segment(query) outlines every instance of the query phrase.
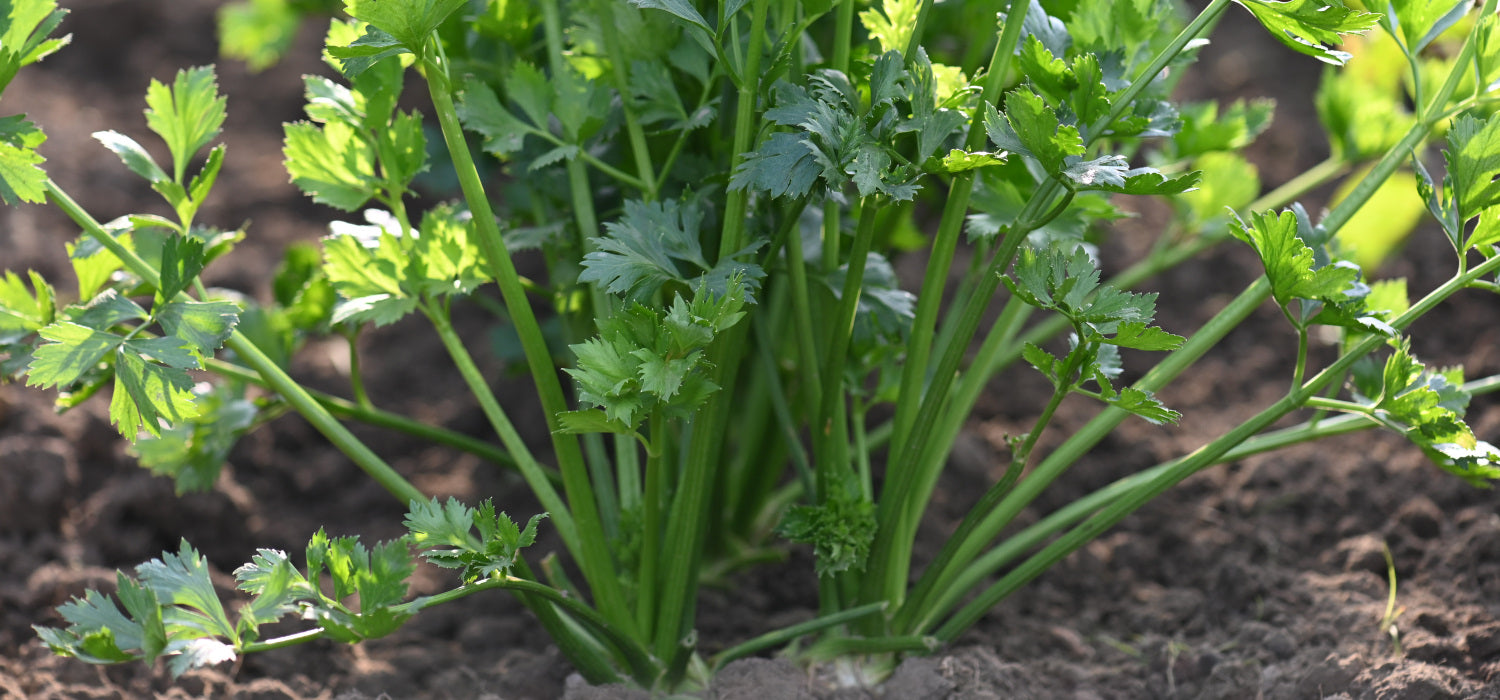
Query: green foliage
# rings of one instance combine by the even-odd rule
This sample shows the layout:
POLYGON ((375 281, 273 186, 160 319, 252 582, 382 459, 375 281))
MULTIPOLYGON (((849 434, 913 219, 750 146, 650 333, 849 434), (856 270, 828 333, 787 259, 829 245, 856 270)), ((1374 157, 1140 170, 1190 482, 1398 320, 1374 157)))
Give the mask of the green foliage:
POLYGON ((1467 234, 1469 223, 1485 212, 1500 205, 1500 184, 1495 181, 1500 175, 1500 117, 1492 116, 1482 121, 1467 115, 1458 118, 1449 131, 1444 155, 1448 168, 1439 189, 1419 159, 1412 161, 1418 177, 1418 192, 1432 214, 1442 226, 1454 248, 1461 256, 1471 249, 1493 242, 1494 234, 1493 227, 1482 224, 1467 234))
POLYGON ((753 302, 753 294, 764 274, 758 265, 742 260, 760 246, 754 245, 725 258, 712 265, 706 260, 699 241, 705 213, 696 197, 679 202, 671 200, 652 203, 630 200, 625 203, 625 213, 619 221, 606 224, 606 237, 590 239, 596 250, 584 255, 579 281, 597 283, 611 293, 639 301, 650 299, 672 283, 677 290, 706 288, 708 293, 723 297, 729 294, 731 280, 740 280, 747 300, 753 302))
POLYGON ((910 200, 919 189, 916 182, 920 172, 911 163, 925 163, 964 122, 962 114, 938 105, 931 61, 921 49, 908 71, 899 52, 889 51, 876 58, 870 72, 868 106, 850 77, 839 71, 821 70, 811 76, 808 88, 780 81, 775 87, 775 106, 765 113, 766 120, 798 131, 773 133, 758 151, 747 154, 730 181, 730 189, 763 191, 774 197, 804 197, 819 183, 835 197, 850 183, 862 198, 878 194, 897 200, 910 200), (898 133, 917 132, 916 157, 907 159, 894 148, 898 133))
POLYGON ((738 275, 727 279, 727 292, 717 296, 705 285, 700 285, 690 301, 678 295, 665 313, 639 303, 632 303, 602 323, 598 337, 570 346, 577 357, 576 367, 565 370, 578 382, 579 403, 603 409, 603 421, 590 411, 572 412, 565 424, 570 432, 629 432, 648 413, 662 412, 668 417, 685 417, 721 388, 710 379, 708 370, 712 368, 705 351, 717 336, 743 319, 746 290, 738 275))
POLYGON ((1500 449, 1476 438, 1462 417, 1470 397, 1462 388, 1462 370, 1430 371, 1410 353, 1410 340, 1403 339, 1386 360, 1383 366, 1368 360, 1357 365, 1352 380, 1356 400, 1367 408, 1377 420, 1405 436, 1424 451, 1439 466, 1477 487, 1488 488, 1489 482, 1500 478, 1500 449))
POLYGON ((1037 345, 1027 344, 1022 354, 1027 361, 1049 378, 1057 392, 1080 391, 1156 423, 1176 422, 1180 414, 1165 407, 1148 392, 1131 386, 1117 392, 1110 380, 1121 373, 1117 348, 1156 351, 1175 350, 1185 339, 1150 325, 1154 318, 1156 294, 1135 294, 1100 285, 1100 272, 1086 251, 1077 248, 1070 253, 1057 249, 1036 250, 1028 248, 1021 251, 1013 275, 1002 280, 1014 295, 1029 305, 1060 314, 1074 327, 1070 353, 1061 360, 1037 345), (1079 389, 1087 381, 1098 383, 1098 394, 1079 389))
POLYGON ((45 159, 34 150, 45 141, 46 136, 32 124, 19 115, 0 119, 0 201, 7 205, 13 205, 20 202, 39 203, 44 201, 47 175, 39 166, 45 159))
POLYGON ((1348 53, 1330 48, 1340 43, 1340 35, 1365 31, 1373 27, 1380 19, 1380 15, 1350 9, 1338 0, 1241 0, 1240 4, 1247 8, 1265 27, 1274 36, 1289 48, 1333 65, 1342 65, 1351 57, 1348 53))
MULTIPOLYGON (((1331 64, 1370 59, 1360 72, 1326 70, 1316 106, 1331 143, 1328 161, 1265 194, 1244 150, 1273 125, 1270 101, 1172 103, 1171 95, 1229 1, 1214 0, 1189 23, 1170 0, 1031 0, 1008 14, 895 0, 861 11, 827 2, 641 0, 599 3, 436 0, 240 0, 219 15, 226 50, 263 68, 279 56, 305 15, 347 13, 328 25, 323 58, 339 75, 304 77, 305 120, 283 127, 287 176, 314 201, 364 218, 333 223, 321 246, 294 245, 272 277, 270 295, 209 292, 202 275, 246 233, 194 223, 229 159, 216 140, 228 114, 212 67, 191 68, 147 87, 147 123, 172 155, 169 167, 128 134, 103 130, 94 137, 164 198, 171 215, 134 212, 100 225, 40 169, 43 132, 20 115, 0 118, 0 201, 53 203, 84 231, 67 249, 79 287, 60 291, 37 273, 0 275, 0 373, 58 391, 62 411, 111 386, 110 412, 142 464, 184 492, 213 488, 237 439, 293 408, 406 506, 407 537, 374 546, 318 531, 298 561, 266 548, 234 573, 245 603, 220 603, 207 561, 188 545, 120 576, 115 598, 91 592, 59 609, 64 627, 37 629, 52 650, 97 664, 165 658, 172 674, 318 638, 352 642, 388 634, 425 607, 492 588, 513 591, 589 682, 627 681, 661 694, 688 688, 726 660, 815 633, 824 637, 801 658, 854 649, 836 662, 862 678, 898 656, 952 641, 992 605, 1174 483, 1261 443, 1256 434, 1302 409, 1353 413, 1403 433, 1441 467, 1480 487, 1500 477, 1500 453, 1463 422, 1468 398, 1461 369, 1428 370, 1410 355, 1412 322, 1458 290, 1494 291, 1500 262, 1500 127, 1491 115, 1500 64, 1495 14, 1478 18, 1460 47, 1470 2, 1396 1, 1371 15, 1330 0, 1240 0, 1281 43, 1331 64), (1160 425, 1182 418, 1156 396, 1270 299, 1298 331, 1292 382, 1283 397, 1191 453, 1133 475, 1037 520, 1021 541, 1002 539, 1045 488, 1131 414, 1160 425), (1043 374, 1053 390, 1043 405, 1005 409, 1034 419, 978 505, 919 575, 911 568, 917 531, 956 438, 987 384, 1019 359, 1043 374), (373 406, 359 369, 362 332, 416 312, 432 324, 493 434, 460 434, 373 406), (814 550, 822 616, 703 659, 692 646, 698 585, 803 544, 814 550), (519 525, 492 505, 429 499, 342 426, 347 420, 410 433, 515 469, 547 512, 568 565, 528 561, 543 515, 519 525), (1397 219, 1390 194, 1411 161, 1421 199, 1459 254, 1454 276, 1413 305, 1402 282, 1364 282, 1346 247, 1372 261, 1371 232, 1397 219), (1157 294, 1130 290, 1232 236, 1252 247, 1267 273, 1186 338, 1154 326, 1157 294), (498 392, 453 320, 469 303, 496 312, 494 355, 530 372, 549 444, 537 445, 508 413, 529 402, 498 392), (301 345, 323 335, 349 346, 348 398, 307 390, 286 372, 301 345), (1080 432, 1040 441, 1071 393, 1108 406, 1080 432), (456 589, 406 601, 419 558, 458 573, 456 589), (1295 199, 1346 174, 1333 205, 1316 223, 1295 199), (1153 240, 1111 244, 1109 223, 1138 212, 1153 240), (1434 182, 1421 143, 1447 127, 1446 174, 1434 182), (434 119, 407 109, 406 85, 424 85, 434 119), (1340 43, 1380 23, 1393 39, 1340 43), (1312 325, 1332 326, 1327 349, 1311 352, 1312 325), (1141 253, 1108 281, 1118 249, 1141 253), (1130 203, 1116 195, 1162 198, 1166 205, 1130 203)), ((0 84, 66 41, 47 39, 62 15, 51 0, 14 0, 0 16, 0 84)), ((1289 431, 1302 441, 1332 430, 1317 421, 1289 431)))
POLYGON ((423 556, 429 561, 444 568, 459 569, 464 583, 491 578, 509 576, 518 559, 520 550, 535 543, 538 524, 547 515, 541 514, 533 516, 523 529, 503 513, 497 513, 491 501, 486 500, 477 509, 465 506, 453 498, 443 505, 434 500, 429 503, 414 502, 405 522, 414 543, 423 550, 423 556))

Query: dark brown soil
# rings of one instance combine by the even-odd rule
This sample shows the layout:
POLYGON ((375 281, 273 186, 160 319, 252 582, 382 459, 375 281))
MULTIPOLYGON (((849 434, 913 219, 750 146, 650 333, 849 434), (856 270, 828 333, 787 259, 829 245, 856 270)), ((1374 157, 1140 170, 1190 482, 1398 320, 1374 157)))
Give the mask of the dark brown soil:
MULTIPOLYGON (((1360 434, 1211 469, 1165 495, 1004 603, 950 650, 904 663, 882 688, 832 690, 824 678, 779 660, 755 659, 727 668, 707 695, 714 698, 1123 698, 1500 698, 1500 499, 1439 472, 1394 435, 1360 434), (1399 652, 1380 627, 1388 592, 1381 543, 1389 544, 1399 580, 1399 652)), ((170 484, 134 466, 97 401, 63 416, 53 416, 47 394, 8 384, 0 396, 0 697, 59 698, 630 698, 632 691, 583 687, 517 602, 497 593, 430 609, 392 637, 355 647, 321 643, 250 657, 237 667, 193 672, 173 683, 160 668, 92 666, 52 657, 34 637, 32 624, 58 624, 53 608, 88 587, 112 588, 114 572, 158 555, 186 536, 211 559, 226 590, 229 572, 261 546, 298 550, 315 529, 382 539, 397 535, 402 509, 302 422, 288 417, 244 440, 214 492, 175 499, 170 484)), ((210 0, 93 0, 66 22, 75 44, 19 78, 5 96, 5 113, 25 111, 48 131, 48 172, 101 219, 158 207, 154 196, 88 135, 113 128, 146 140, 141 97, 149 78, 168 80, 178 67, 215 62, 210 0)), ((331 214, 302 201, 279 168, 280 122, 300 117, 300 73, 319 71, 316 31, 298 40, 299 56, 258 76, 233 63, 220 64, 221 83, 230 100, 229 157, 216 202, 200 219, 227 227, 253 219, 249 241, 209 275, 212 283, 263 296, 280 247, 319 236, 331 214)), ((1187 416, 1179 428, 1127 423, 1037 503, 1046 510, 1126 474, 1184 453, 1275 399, 1287 380, 1293 339, 1268 309, 1234 334, 1162 398, 1187 416)), ((1201 95, 1277 95, 1283 104, 1272 137, 1254 150, 1269 186, 1285 180, 1324 156, 1307 100, 1320 67, 1277 46, 1235 13, 1205 55, 1204 77, 1184 87, 1201 95)), ((365 359, 376 403, 482 437, 483 425, 427 329, 404 323, 364 339, 365 359)), ((1022 429, 1038 401, 1029 378, 997 381, 960 443, 922 535, 921 547, 932 552, 976 494, 997 475, 1006 434, 1022 429)), ((807 552, 793 551, 790 562, 737 578, 735 589, 708 589, 699 619, 706 650, 810 616, 817 603, 807 552)), ((362 430, 393 464, 427 492, 471 500, 497 494, 512 513, 535 512, 517 478, 474 458, 362 430)), ((1431 364, 1464 363, 1472 378, 1500 372, 1500 309, 1493 298, 1466 296, 1421 324, 1415 350, 1431 364)), ((1246 250, 1228 250, 1156 281, 1163 326, 1180 333, 1196 328, 1259 272, 1246 250)), ((41 205, 0 212, 0 266, 70 279, 61 246, 77 229, 41 205)), ((1437 284, 1451 254, 1437 233, 1425 230, 1384 276, 1407 276, 1416 295, 1437 284)), ((338 390, 341 347, 310 347, 295 370, 299 378, 338 390)), ((1153 236, 1149 215, 1121 227, 1107 260, 1124 259, 1153 236)), ((1470 422, 1482 437, 1500 435, 1500 403, 1483 396, 1471 406, 1470 422)), ((1094 407, 1068 402, 1052 438, 1086 422, 1094 407)), ((441 574, 427 573, 414 593, 446 585, 441 574)), ((482 316, 467 325, 482 346, 482 316)))

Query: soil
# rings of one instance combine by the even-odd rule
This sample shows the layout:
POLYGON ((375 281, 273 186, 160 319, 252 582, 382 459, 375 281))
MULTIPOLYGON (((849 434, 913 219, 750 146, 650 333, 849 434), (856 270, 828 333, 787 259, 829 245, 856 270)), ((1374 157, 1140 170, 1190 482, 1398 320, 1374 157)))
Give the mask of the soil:
MULTIPOLYGON (((950 649, 903 663, 881 688, 829 688, 823 678, 778 659, 750 659, 723 671, 707 698, 1068 698, 1386 698, 1397 700, 1500 697, 1500 497, 1443 474, 1396 436, 1370 432, 1209 469, 1169 492, 1002 604, 950 649), (1398 641, 1380 628, 1388 593, 1382 542, 1390 546, 1399 583, 1398 641)), ((584 686, 517 603, 503 595, 479 596, 425 611, 392 637, 353 647, 321 642, 253 656, 233 667, 195 671, 174 682, 160 668, 91 666, 50 656, 29 627, 60 622, 52 608, 90 587, 112 590, 114 572, 153 557, 185 537, 207 554, 226 593, 231 570, 261 546, 297 551, 316 528, 375 539, 397 536, 402 509, 305 424, 289 417, 244 439, 213 492, 176 498, 169 483, 138 468, 109 424, 101 400, 59 417, 42 391, 0 385, 0 698, 633 698, 640 692, 584 686)), ((211 0, 93 0, 66 21, 75 43, 19 78, 6 94, 6 113, 24 110, 53 137, 43 150, 52 176, 102 219, 156 207, 156 198, 88 135, 104 128, 145 136, 142 95, 149 78, 168 80, 178 67, 216 62, 211 0)), ((288 61, 259 75, 223 61, 219 76, 230 101, 229 159, 214 202, 199 219, 229 227, 253 219, 249 241, 210 273, 211 283, 264 297, 277 252, 289 242, 316 238, 331 215, 300 198, 279 167, 280 122, 300 117, 300 73, 323 71, 315 58, 320 32, 307 30, 288 61)), ((1187 416, 1177 428, 1127 423, 1036 504, 1042 513, 1125 474, 1185 453, 1275 399, 1286 378, 1293 340, 1273 310, 1265 309, 1161 398, 1187 416)), ((1224 23, 1189 94, 1223 97, 1273 95, 1282 101, 1276 129, 1252 151, 1271 187, 1325 156, 1308 101, 1319 65, 1285 51, 1237 13, 1224 23)), ((461 385, 426 328, 401 324, 365 337, 363 357, 375 402, 476 436, 486 434, 461 385)), ((1038 383, 1016 374, 994 384, 956 450, 918 544, 930 554, 1000 467, 1005 436, 1025 427, 1038 383)), ((698 619, 706 651, 811 616, 816 604, 808 552, 793 549, 788 561, 735 579, 734 589, 707 589, 698 619)), ((516 477, 471 457, 366 430, 360 432, 401 471, 429 493, 475 500, 498 493, 512 514, 536 512, 516 477)), ((1420 324, 1415 350, 1432 365, 1464 363, 1472 378, 1500 372, 1500 312, 1494 299, 1466 295, 1420 324)), ((1243 250, 1226 249, 1153 282, 1163 327, 1180 332, 1196 328, 1255 276, 1258 263, 1243 250)), ((0 259, 8 269, 35 268, 57 281, 71 279, 61 247, 77 230, 45 206, 24 206, 0 212, 0 259)), ((1415 294, 1435 286, 1452 254, 1438 234, 1426 229, 1382 275, 1408 277, 1415 294)), ((342 349, 334 344, 309 348, 294 370, 300 379, 338 391, 342 349)), ((1127 260, 1151 241, 1153 219, 1148 211, 1110 239, 1106 260, 1127 260)), ((1480 396, 1471 407, 1470 422, 1481 436, 1500 435, 1500 401, 1480 396)), ((1051 438, 1087 421, 1094 406, 1067 402, 1051 438)), ((483 316, 466 309, 468 333, 483 345, 483 316)), ((415 594, 445 585, 443 575, 424 571, 415 594)), ((901 269, 920 275, 920 260, 904 260, 901 269)))

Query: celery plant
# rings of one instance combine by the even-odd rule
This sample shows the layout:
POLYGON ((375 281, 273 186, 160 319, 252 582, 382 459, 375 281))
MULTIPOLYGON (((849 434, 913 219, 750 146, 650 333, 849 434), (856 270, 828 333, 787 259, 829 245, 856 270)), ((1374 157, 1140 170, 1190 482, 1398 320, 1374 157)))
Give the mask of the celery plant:
MULTIPOLYGON (((60 608, 66 628, 37 627, 54 651, 99 664, 166 657, 173 672, 320 638, 354 641, 385 635, 425 607, 494 587, 515 593, 588 679, 666 691, 700 682, 725 662, 811 637, 799 652, 809 661, 836 659, 876 678, 903 654, 928 652, 953 639, 996 603, 1175 483, 1213 464, 1320 437, 1379 425, 1405 434, 1439 466, 1479 486, 1500 475, 1500 453, 1462 422, 1469 394, 1497 387, 1493 378, 1465 383, 1460 370, 1429 371, 1411 354, 1407 328, 1460 290, 1498 291, 1500 119, 1492 115, 1500 71, 1495 2, 1393 2, 1371 14, 1328 0, 1239 2, 1290 49, 1339 67, 1341 35, 1380 28, 1404 55, 1414 115, 1400 96, 1329 72, 1317 105, 1335 146, 1330 160, 1265 195, 1239 151, 1271 123, 1268 102, 1173 105, 1172 86, 1232 3, 1215 0, 1185 23, 1166 0, 995 3, 997 23, 955 27, 953 12, 921 0, 891 0, 859 12, 851 0, 816 2, 346 0, 328 31, 325 59, 338 77, 306 77, 307 119, 284 127, 287 174, 313 201, 366 216, 370 226, 338 225, 317 254, 291 250, 268 307, 205 289, 198 275, 244 235, 201 226, 195 215, 228 159, 217 145, 191 178, 188 169, 217 136, 226 110, 211 68, 192 68, 147 90, 148 124, 172 153, 166 169, 130 136, 104 131, 95 137, 161 194, 176 218, 141 214, 101 224, 46 176, 36 151, 43 132, 19 116, 4 120, 0 195, 7 203, 48 201, 84 230, 71 255, 81 286, 69 304, 38 274, 0 279, 0 370, 61 391, 64 407, 112 384, 111 416, 148 466, 188 489, 207 487, 237 436, 284 410, 297 410, 408 508, 408 537, 374 546, 317 532, 301 559, 264 549, 235 574, 251 601, 232 616, 213 594, 204 559, 188 545, 121 576, 117 600, 95 592, 60 608), (1296 367, 1284 397, 1191 454, 1126 477, 1001 539, 1023 508, 1125 419, 1173 424, 1181 415, 1155 397, 1267 301, 1286 317, 1296 367), (392 323, 414 313, 428 319, 499 443, 459 436, 373 406, 354 375, 349 399, 305 390, 285 371, 304 338, 392 323), (991 486, 930 564, 913 571, 915 534, 956 436, 988 380, 1022 359, 1053 387, 991 486), (693 628, 698 586, 782 549, 787 539, 815 550, 820 617, 701 657, 693 628), (338 419, 365 421, 473 452, 520 473, 546 511, 520 525, 492 505, 430 500, 349 433, 338 419), (1397 173, 1411 181, 1457 254, 1454 277, 1413 304, 1400 281, 1369 282, 1347 255, 1361 232, 1349 223, 1397 173), (1130 289, 1231 239, 1252 248, 1266 272, 1199 330, 1155 326, 1155 294, 1130 289), (523 436, 451 322, 454 304, 489 303, 514 330, 550 430, 546 443, 523 436), (1129 197, 1164 197, 1176 215, 1146 258, 1104 281, 1094 244, 1129 197), (1094 420, 1049 451, 1039 445, 1061 403, 1074 394, 1105 404, 1094 420), (902 290, 889 257, 921 228, 932 233, 921 290, 902 290), (579 585, 526 559, 539 527, 553 527, 582 576, 579 585), (459 573, 452 591, 406 602, 405 583, 419 557, 459 573), (1352 171, 1361 173, 1328 214, 1313 218, 1296 199, 1352 171), (421 174, 439 166, 456 176, 455 202, 433 204, 414 195, 421 174), (1120 348, 1164 354, 1136 383, 1123 384, 1120 348), (396 108, 410 71, 418 75, 435 120, 396 108), (1320 368, 1308 352, 1320 326, 1339 334, 1337 359, 1320 368), (1446 174, 1433 178, 1418 154, 1445 127, 1446 174), (539 249, 547 277, 522 278, 513 255, 539 249), (943 295, 962 245, 973 259, 945 310, 943 295), (298 614, 306 630, 263 640, 260 626, 298 614), (940 32, 959 40, 958 66, 926 49, 940 32), (1317 412, 1307 424, 1267 433, 1278 420, 1303 409, 1317 412), (187 372, 201 368, 224 377, 221 388, 195 387, 187 372), (888 422, 871 421, 880 404, 893 404, 888 422)), ((0 78, 62 47, 53 0, 17 0, 5 22, 0 78)), ((224 15, 239 55, 270 61, 307 2, 236 5, 224 15)))

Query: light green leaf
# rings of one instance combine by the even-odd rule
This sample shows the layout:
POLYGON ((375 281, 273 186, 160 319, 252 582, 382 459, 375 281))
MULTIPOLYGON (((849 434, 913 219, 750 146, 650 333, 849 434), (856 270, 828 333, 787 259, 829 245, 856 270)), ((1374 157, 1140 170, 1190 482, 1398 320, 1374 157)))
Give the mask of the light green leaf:
POLYGON ((997 153, 987 152, 969 152, 958 149, 953 149, 941 160, 941 166, 945 171, 953 173, 1006 163, 1006 153, 1002 151, 997 153))
POLYGON ((345 0, 345 10, 349 15, 367 23, 389 34, 414 53, 422 53, 427 38, 449 15, 467 4, 465 0, 345 0))
POLYGON ((192 211, 196 211, 197 205, 202 203, 216 181, 223 164, 226 148, 225 144, 219 144, 212 149, 204 165, 200 170, 191 180, 188 187, 188 194, 194 205, 192 211))
POLYGON ((558 432, 565 434, 608 433, 631 435, 637 434, 634 428, 622 421, 608 418, 603 410, 596 409, 561 412, 558 416, 558 432))
POLYGON ((920 8, 922 4, 921 0, 882 0, 880 10, 871 9, 860 12, 859 19, 871 37, 877 41, 880 54, 892 51, 906 52, 909 47, 911 36, 915 29, 920 8))
POLYGON ((1234 235, 1252 246, 1261 257, 1276 300, 1284 308, 1294 299, 1321 300, 1333 302, 1348 301, 1348 293, 1359 278, 1359 268, 1340 265, 1327 265, 1315 268, 1314 252, 1298 236, 1298 223, 1294 212, 1284 211, 1279 216, 1268 213, 1252 213, 1248 223, 1236 217, 1232 230, 1234 235))
POLYGON ((98 366, 106 354, 115 349, 124 341, 123 337, 69 322, 58 322, 40 329, 37 333, 48 342, 37 347, 28 370, 28 385, 45 388, 56 386, 66 387, 77 381, 82 375, 98 366))
POLYGON ((160 437, 141 437, 132 448, 141 465, 149 469, 153 475, 171 477, 177 494, 210 491, 216 483, 222 467, 239 438, 251 427, 257 415, 256 406, 223 384, 210 388, 203 384, 196 400, 200 408, 200 414, 188 422, 162 430, 160 437))
POLYGON ((41 275, 33 271, 28 272, 32 291, 28 291, 25 282, 13 271, 7 270, 0 279, 0 344, 14 343, 53 322, 55 313, 54 290, 41 275))
POLYGON ((421 114, 397 112, 386 128, 378 132, 377 148, 382 172, 385 176, 388 188, 395 186, 406 187, 418 173, 425 171, 428 166, 426 144, 421 114))
POLYGON ((1483 121, 1466 114, 1457 119, 1448 133, 1448 147, 1444 153, 1461 224, 1479 215, 1482 210, 1500 203, 1500 116, 1492 115, 1483 121))
POLYGON ((219 134, 225 115, 226 98, 219 95, 214 68, 209 66, 179 70, 171 88, 153 79, 145 97, 148 105, 146 112, 148 126, 166 142, 172 155, 174 168, 173 180, 181 184, 188 163, 199 150, 219 134))
POLYGON ((45 187, 48 175, 38 166, 46 160, 31 148, 19 148, 9 143, 0 143, 0 201, 7 205, 13 205, 20 202, 41 203, 45 201, 45 187))
POLYGON ((170 301, 192 284, 202 271, 206 263, 203 242, 195 238, 173 234, 164 240, 161 251, 160 274, 157 297, 158 302, 170 301))
POLYGON ((71 41, 71 34, 55 39, 47 39, 67 14, 67 10, 57 9, 55 0, 25 0, 21 2, 6 2, 3 7, 6 11, 0 18, 0 92, 8 85, 20 68, 45 58, 71 41))
POLYGON ((1148 351, 1163 351, 1174 350, 1181 346, 1185 339, 1160 328, 1150 326, 1142 322, 1120 323, 1115 335, 1101 341, 1116 346, 1148 351))
POLYGON ((991 140, 1004 149, 1035 158, 1050 175, 1061 175, 1067 157, 1084 155, 1085 148, 1078 129, 1071 125, 1061 125, 1056 114, 1039 95, 1027 88, 1020 88, 1007 95, 1005 118, 1002 122, 992 106, 987 106, 986 129, 991 140))
POLYGON ((1246 206, 1260 194, 1260 181, 1256 167, 1235 152, 1211 152, 1198 157, 1192 165, 1202 173, 1196 189, 1181 194, 1172 201, 1185 203, 1197 221, 1209 221, 1225 215, 1226 209, 1237 210, 1246 206))
POLYGON ((301 24, 301 14, 285 0, 246 0, 221 7, 216 17, 220 51, 224 56, 245 61, 253 72, 259 72, 277 63, 290 47, 301 24))
POLYGON ((318 202, 346 211, 355 211, 375 196, 380 181, 375 171, 375 149, 350 127, 341 123, 330 123, 321 128, 311 123, 299 122, 286 124, 284 145, 285 165, 293 183, 318 202))
POLYGON ((1380 19, 1379 15, 1350 9, 1337 0, 1236 0, 1243 6, 1250 10, 1268 31, 1283 44, 1296 51, 1334 65, 1342 65, 1350 58, 1350 54, 1330 48, 1341 43, 1340 34, 1364 32, 1373 27, 1380 19))
POLYGON ((1436 38, 1463 18, 1473 4, 1462 0, 1388 0, 1390 9, 1381 19, 1381 24, 1400 41, 1404 51, 1413 56, 1419 53, 1436 38))
MULTIPOLYGON (((1352 254, 1351 258, 1363 269, 1374 271, 1406 242, 1426 213, 1424 203, 1406 178, 1411 172, 1401 171, 1384 181, 1369 199, 1337 233, 1339 239, 1352 254)), ((1346 197, 1363 177, 1357 173, 1342 184, 1329 202, 1335 205, 1346 197)))

